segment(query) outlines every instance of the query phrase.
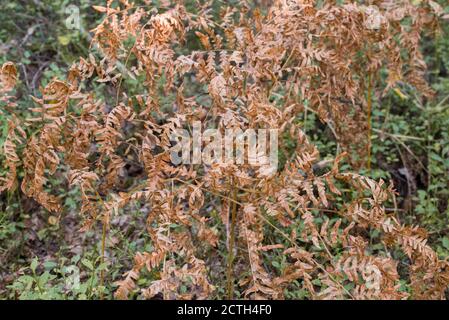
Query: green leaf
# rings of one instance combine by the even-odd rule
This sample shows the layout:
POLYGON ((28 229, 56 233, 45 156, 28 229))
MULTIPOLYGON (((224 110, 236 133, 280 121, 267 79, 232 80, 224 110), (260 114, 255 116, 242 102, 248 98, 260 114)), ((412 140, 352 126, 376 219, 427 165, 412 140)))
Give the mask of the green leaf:
POLYGON ((84 266, 86 266, 89 270, 93 271, 94 270, 94 266, 93 266, 92 262, 86 259, 82 259, 81 262, 84 266))
POLYGON ((99 265, 97 269, 98 271, 107 270, 108 263, 107 265, 107 263, 103 263, 99 265))
POLYGON ((442 239, 442 242, 443 246, 447 249, 449 249, 449 238, 445 237, 442 239))
POLYGON ((433 160, 440 162, 444 162, 444 159, 439 156, 439 155, 435 153, 431 153, 430 156, 433 160))
POLYGON ((69 35, 61 35, 63 36, 58 36, 58 40, 61 45, 65 46, 69 44, 71 40, 71 36, 69 35))
POLYGON ((57 265, 55 262, 51 261, 47 261, 43 263, 44 268, 48 270, 50 270, 54 269, 57 265))
POLYGON ((38 259, 36 258, 34 258, 31 263, 30 266, 31 269, 34 274, 38 265, 38 259))

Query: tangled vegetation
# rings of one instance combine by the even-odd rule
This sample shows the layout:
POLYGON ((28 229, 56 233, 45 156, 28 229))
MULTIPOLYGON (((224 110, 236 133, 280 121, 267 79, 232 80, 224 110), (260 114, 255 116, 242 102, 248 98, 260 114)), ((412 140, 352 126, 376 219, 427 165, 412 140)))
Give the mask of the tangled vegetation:
MULTIPOLYGON (((185 299, 241 298, 250 299, 446 299, 449 281, 448 188, 449 153, 447 79, 449 43, 445 39, 449 7, 430 0, 329 1, 297 0, 253 1, 146 1, 142 4, 110 0, 93 6, 99 17, 90 34, 90 52, 73 62, 66 73, 49 74, 38 90, 25 88, 39 80, 27 81, 26 66, 6 54, 1 70, 0 103, 2 158, 0 239, 1 243, 1 297, 32 299, 144 298, 185 299), (234 130, 279 128, 278 168, 222 160, 211 165, 171 163, 172 132, 182 128, 190 131, 193 121, 200 121, 203 127, 234 130)), ((76 36, 57 38, 64 45, 76 36)))

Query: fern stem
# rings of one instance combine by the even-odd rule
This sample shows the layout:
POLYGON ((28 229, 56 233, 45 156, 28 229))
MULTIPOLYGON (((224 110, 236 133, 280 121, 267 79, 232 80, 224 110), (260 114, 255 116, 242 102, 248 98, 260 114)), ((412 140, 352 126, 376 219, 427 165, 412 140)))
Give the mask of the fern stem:
MULTIPOLYGON (((107 230, 106 223, 107 222, 103 221, 102 232, 101 252, 101 265, 102 267, 100 273, 100 287, 103 287, 104 283, 104 273, 103 266, 105 259, 105 246, 106 234, 107 230)), ((100 292, 100 299, 103 300, 103 289, 101 289, 100 292)))
POLYGON ((227 267, 227 298, 231 301, 233 298, 234 284, 233 271, 234 253, 235 231, 236 224, 237 194, 237 189, 234 183, 234 181, 232 178, 232 185, 233 199, 231 213, 231 224, 229 241, 229 245, 227 267))
POLYGON ((367 101, 367 121, 368 133, 367 152, 367 170, 370 171, 371 169, 372 138, 372 87, 371 74, 369 74, 368 76, 368 80, 367 101))

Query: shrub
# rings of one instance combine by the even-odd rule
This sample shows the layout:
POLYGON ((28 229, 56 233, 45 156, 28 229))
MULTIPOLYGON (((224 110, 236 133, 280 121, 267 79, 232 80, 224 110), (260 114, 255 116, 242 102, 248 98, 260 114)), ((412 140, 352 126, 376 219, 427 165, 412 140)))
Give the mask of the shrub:
POLYGON ((69 188, 80 189, 80 214, 84 219, 84 230, 97 227, 96 220, 102 223, 102 254, 105 259, 104 241, 112 217, 137 204, 146 215, 146 227, 152 242, 152 250, 135 254, 133 268, 117 283, 116 298, 127 298, 138 289, 136 282, 143 270, 160 270, 159 277, 139 293, 147 299, 161 294, 166 299, 205 299, 225 290, 227 298, 235 298, 237 284, 245 297, 282 299, 291 286, 302 288, 306 297, 314 299, 363 299, 444 298, 449 278, 448 262, 441 260, 427 243, 425 231, 416 226, 403 226, 395 216, 386 212, 385 204, 394 198, 393 186, 356 173, 340 170, 339 165, 346 155, 355 168, 370 167, 372 96, 375 90, 390 91, 400 81, 407 82, 429 98, 434 94, 424 80, 425 64, 418 46, 423 32, 433 35, 444 12, 435 1, 374 1, 378 6, 304 0, 276 1, 265 11, 241 1, 217 8, 215 3, 202 2, 195 8, 165 1, 159 7, 136 6, 125 0, 93 7, 106 16, 94 30, 92 54, 72 65, 65 80, 55 79, 42 89, 31 118, 23 119, 15 113, 14 97, 8 95, 18 77, 13 63, 3 64, 1 76, 3 113, 9 118, 9 130, 3 147, 9 171, 0 189, 11 190, 17 187, 17 170, 23 170, 20 191, 59 216, 64 210, 62 200, 50 178, 56 175, 64 178, 69 188), (189 129, 193 121, 201 121, 203 128, 234 129, 279 128, 281 162, 276 171, 247 163, 219 162, 211 164, 171 164, 172 133, 177 129, 189 129), (297 117, 306 112, 315 113, 334 134, 338 145, 333 161, 320 161, 318 148, 310 142, 297 117), (405 273, 397 264, 401 251, 410 260, 405 273), (270 255, 283 255, 282 265, 266 265, 270 255), (106 85, 103 96, 92 89, 96 82, 106 85), (211 270, 216 267, 226 274, 226 284, 211 270), (216 257, 220 248, 226 248, 226 257, 216 257), (379 74, 385 71, 389 74, 384 82, 379 74))

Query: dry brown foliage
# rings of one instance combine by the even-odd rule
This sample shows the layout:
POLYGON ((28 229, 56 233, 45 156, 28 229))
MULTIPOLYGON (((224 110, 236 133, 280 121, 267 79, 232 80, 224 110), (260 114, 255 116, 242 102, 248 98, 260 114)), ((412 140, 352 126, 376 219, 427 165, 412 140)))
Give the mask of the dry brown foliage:
POLYGON ((160 279, 140 291, 147 299, 161 293, 165 299, 202 299, 211 297, 217 284, 211 280, 204 248, 216 248, 224 238, 230 251, 230 268, 237 258, 250 276, 230 270, 230 288, 237 284, 244 289, 246 298, 284 298, 284 289, 297 279, 313 299, 443 299, 449 280, 449 266, 426 244, 426 232, 420 228, 402 225, 393 215, 386 213, 385 204, 394 194, 393 186, 350 172, 340 172, 339 165, 345 153, 337 154, 332 166, 315 170, 320 154, 295 119, 303 112, 315 112, 333 131, 335 138, 351 160, 352 151, 365 156, 367 137, 367 90, 388 91, 401 81, 414 86, 426 95, 433 95, 424 78, 425 64, 418 45, 423 32, 436 32, 441 11, 435 1, 370 1, 380 9, 373 22, 372 7, 354 3, 338 4, 334 1, 290 0, 274 1, 266 14, 242 0, 238 6, 222 6, 218 14, 213 14, 210 1, 199 1, 195 14, 189 12, 181 1, 163 1, 161 8, 137 7, 126 0, 94 7, 105 15, 103 22, 95 28, 93 43, 104 56, 82 58, 71 67, 66 80, 54 80, 42 89, 33 118, 20 120, 14 114, 15 105, 8 93, 18 79, 14 64, 8 63, 1 68, 1 98, 8 106, 1 111, 10 116, 9 131, 3 149, 10 174, 2 180, 1 190, 15 188, 17 168, 23 168, 21 190, 48 210, 60 214, 63 209, 60 196, 52 191, 47 181, 57 172, 81 192, 81 212, 88 230, 98 218, 107 226, 111 218, 132 203, 147 203, 150 207, 146 225, 154 249, 134 256, 134 266, 118 283, 116 297, 124 299, 137 290, 136 280, 143 269, 160 269, 160 279), (296 142, 296 149, 276 173, 245 164, 185 165, 173 166, 169 161, 170 131, 188 127, 193 120, 201 120, 204 127, 229 128, 281 128, 280 149, 288 138, 296 142), (390 253, 400 247, 410 260, 408 281, 412 294, 400 290, 398 264, 390 253), (281 275, 273 272, 263 263, 263 253, 274 251, 286 256, 287 266, 281 275), (89 89, 93 81, 107 84, 115 94, 102 100, 89 89), (375 229, 381 233, 384 250, 372 250, 365 232, 375 229), (212 206, 220 213, 223 235, 213 228, 207 206, 212 206), (139 93, 131 90, 130 78, 143 82, 139 93), (187 41, 197 41, 203 48, 189 52, 187 41), (143 169, 126 181, 130 165, 143 169), (379 77, 380 69, 388 70, 388 82, 383 84, 379 77), (273 244, 273 237, 266 237, 266 229, 283 240, 273 244), (408 25, 400 23, 406 19, 412 22, 408 25), (311 282, 318 279, 322 285, 311 282))

